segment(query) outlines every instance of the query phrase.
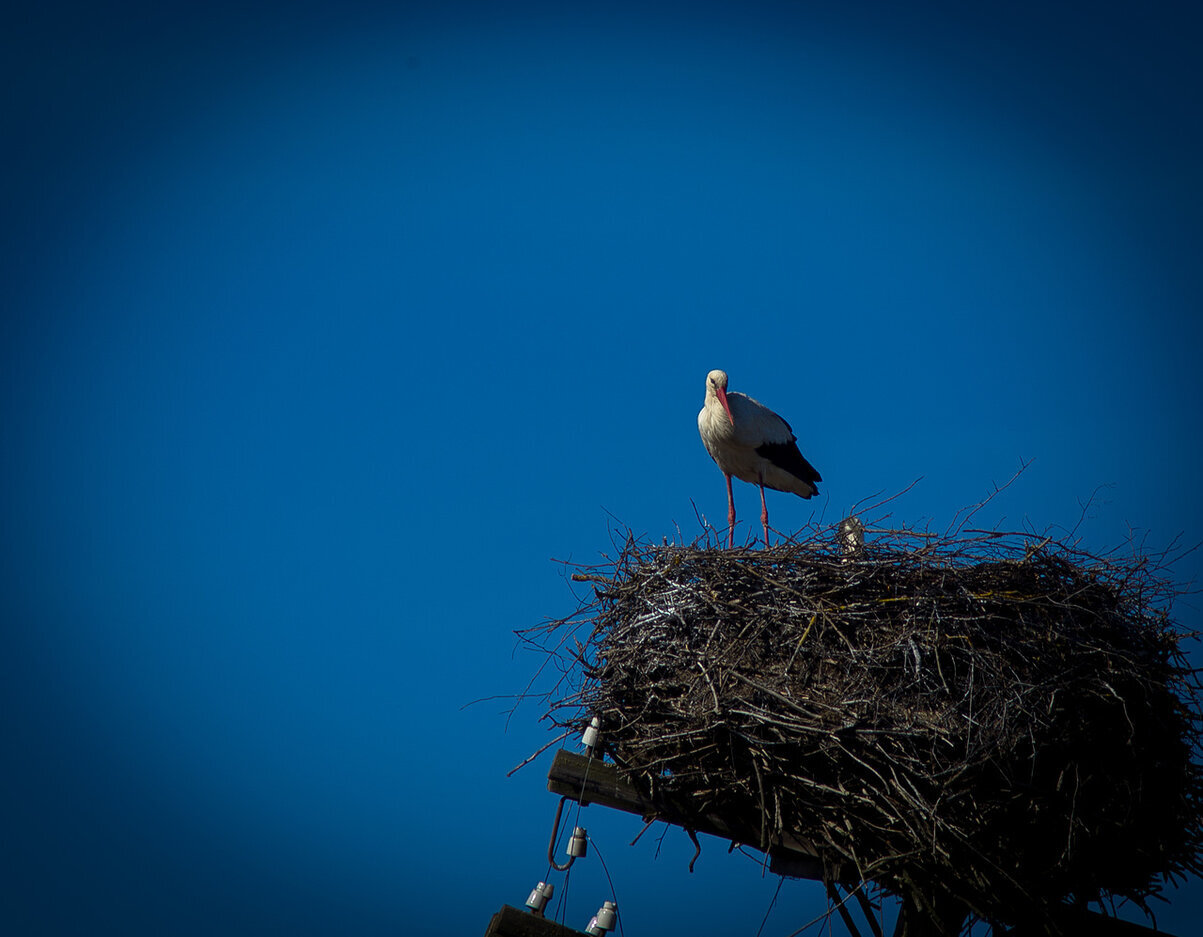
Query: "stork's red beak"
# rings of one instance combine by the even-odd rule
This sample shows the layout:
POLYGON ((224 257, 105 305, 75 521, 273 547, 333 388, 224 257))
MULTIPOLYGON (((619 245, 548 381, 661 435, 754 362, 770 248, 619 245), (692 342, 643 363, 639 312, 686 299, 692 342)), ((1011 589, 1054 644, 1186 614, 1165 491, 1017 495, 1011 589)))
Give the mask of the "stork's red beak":
POLYGON ((732 426, 734 426, 734 419, 731 413, 725 389, 719 385, 716 389, 718 398, 730 421, 732 426))

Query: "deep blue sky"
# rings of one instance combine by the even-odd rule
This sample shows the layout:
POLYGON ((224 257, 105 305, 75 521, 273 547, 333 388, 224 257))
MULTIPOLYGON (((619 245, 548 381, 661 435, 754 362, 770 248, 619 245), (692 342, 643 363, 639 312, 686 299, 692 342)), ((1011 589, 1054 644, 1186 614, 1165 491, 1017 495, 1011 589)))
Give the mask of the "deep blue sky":
MULTIPOLYGON (((0 444, 2 557, 0 931, 16 934, 479 934, 502 902, 520 904, 541 875, 554 798, 543 789, 548 756, 508 780, 504 773, 548 739, 532 706, 506 724, 503 703, 463 704, 521 690, 538 662, 515 649, 513 630, 570 612, 576 603, 553 557, 591 562, 609 548, 613 519, 653 538, 697 535, 694 509, 724 519, 723 482, 695 435, 705 373, 712 367, 786 416, 826 483, 817 502, 770 494, 774 527, 838 520, 858 499, 925 479, 895 507, 897 520, 942 527, 1030 458, 1032 466, 981 518, 987 523, 1072 526, 1098 489, 1081 534, 1095 550, 1120 544, 1134 527, 1154 548, 1203 531, 1200 467, 1203 238, 1200 23, 1190 4, 795 4, 426 5, 309 4, 155 5, 6 12, 0 34, 4 144, 0 159, 0 444)), ((628 934, 755 934, 777 882, 712 840, 692 877, 683 833, 629 847, 639 820, 591 808, 584 817, 612 873, 628 934)), ((787 881, 764 934, 784 937, 823 906, 820 886, 787 881)), ((567 922, 581 928, 608 891, 592 858, 574 870, 567 922)), ((1192 881, 1160 919, 1184 935, 1203 913, 1203 887, 1192 881)), ((739 485, 740 521, 756 523, 756 492, 739 485)), ((1180 580, 1203 580, 1198 553, 1175 567, 1180 580)), ((1198 600, 1177 607, 1184 626, 1203 628, 1198 600)))

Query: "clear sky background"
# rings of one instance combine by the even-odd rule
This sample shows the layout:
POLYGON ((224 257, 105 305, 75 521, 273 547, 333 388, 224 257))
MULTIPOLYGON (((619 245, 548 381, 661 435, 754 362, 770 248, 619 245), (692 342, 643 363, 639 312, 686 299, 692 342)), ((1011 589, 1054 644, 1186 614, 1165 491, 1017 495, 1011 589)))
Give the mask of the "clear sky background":
MULTIPOLYGON (((1202 30, 1193 4, 366 4, 41 4, 4 13, 0 236, 0 443, 3 625, 0 629, 0 930, 13 934, 480 934, 502 903, 520 904, 542 875, 555 798, 544 790, 550 754, 508 779, 506 772, 550 738, 529 705, 506 724, 506 702, 465 703, 521 691, 538 661, 516 648, 513 632, 576 607, 558 559, 594 562, 618 524, 654 539, 696 536, 695 510, 725 520, 724 482, 697 438, 695 419, 710 368, 786 416, 825 482, 814 502, 770 492, 771 523, 782 531, 840 518, 857 500, 923 480, 895 506, 896 520, 939 527, 1033 460, 980 520, 1012 527, 1075 526, 1090 549, 1112 548, 1135 531, 1153 548, 1201 538, 1200 450, 1203 328, 1202 30)), ((630 848, 640 820, 591 807, 582 815, 611 871, 627 934, 756 934, 778 881, 710 839, 692 876, 684 833, 650 834, 630 848)), ((821 886, 787 880, 763 934, 784 937, 823 908, 821 886)), ((574 870, 566 922, 580 928, 610 891, 592 855, 574 870)), ((1161 925, 1185 935, 1203 915, 1203 887, 1191 881, 1160 914, 1161 925)), ((737 486, 742 535, 758 528, 755 489, 737 486)), ((1174 568, 1180 581, 1203 580, 1198 552, 1174 568)), ((1184 627, 1203 628, 1198 599, 1177 606, 1184 627)))

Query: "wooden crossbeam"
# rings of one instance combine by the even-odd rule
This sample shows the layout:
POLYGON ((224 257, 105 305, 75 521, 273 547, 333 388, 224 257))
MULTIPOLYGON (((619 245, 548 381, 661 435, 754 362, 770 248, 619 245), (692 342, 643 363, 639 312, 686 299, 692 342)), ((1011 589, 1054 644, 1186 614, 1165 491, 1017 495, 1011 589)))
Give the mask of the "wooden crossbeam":
POLYGON ((580 937, 581 932, 565 926, 544 917, 505 904, 492 918, 484 937, 580 937))
MULTIPOLYGON (((670 802, 657 803, 644 796, 639 790, 622 778, 616 766, 578 754, 562 750, 556 754, 548 774, 548 789, 553 793, 570 797, 586 805, 592 803, 638 815, 647 820, 657 819, 680 826, 672 817, 691 816, 693 830, 752 847, 769 854, 771 872, 792 877, 819 880, 824 878, 823 864, 816 850, 805 840, 769 835, 767 844, 761 845, 761 830, 731 824, 723 818, 710 814, 696 815, 696 811, 677 807, 670 802)), ((845 883, 857 881, 856 876, 841 868, 836 868, 835 881, 845 883)))
MULTIPOLYGON (((705 833, 766 852, 770 859, 769 871, 790 877, 823 880, 823 862, 812 845, 801 839, 785 839, 773 836, 765 849, 759 845, 760 831, 730 825, 725 819, 709 814, 697 815, 670 802, 656 802, 624 779, 616 766, 594 758, 561 750, 555 756, 548 774, 548 791, 577 800, 584 805, 595 804, 680 826, 672 817, 687 816, 693 818, 691 831, 705 833)), ((1092 937, 1136 937, 1155 933, 1146 927, 1081 909, 1065 907, 1053 911, 1054 918, 1065 926, 1065 932, 1088 934, 1092 937)), ((859 881, 853 870, 845 866, 835 866, 831 882, 851 886, 859 881)), ((550 931, 503 931, 489 932, 488 937, 557 937, 550 931)), ((1028 937, 1045 931, 1017 926, 1005 933, 1016 937, 1028 937)), ((528 922, 533 915, 522 915, 528 922)))

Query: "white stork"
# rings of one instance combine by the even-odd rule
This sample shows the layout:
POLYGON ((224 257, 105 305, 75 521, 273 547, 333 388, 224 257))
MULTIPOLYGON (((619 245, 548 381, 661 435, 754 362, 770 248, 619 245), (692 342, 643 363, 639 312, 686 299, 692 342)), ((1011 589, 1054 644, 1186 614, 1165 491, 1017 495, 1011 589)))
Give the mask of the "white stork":
POLYGON ((698 415, 698 429, 705 447, 724 475, 726 481, 728 502, 729 547, 733 547, 735 515, 731 476, 760 487, 765 544, 769 544, 768 516, 764 493, 764 487, 797 494, 807 500, 818 493, 816 483, 822 480, 820 474, 801 454, 790 426, 782 417, 750 397, 738 392, 727 393, 728 377, 723 370, 712 370, 707 376, 704 406, 698 415))

